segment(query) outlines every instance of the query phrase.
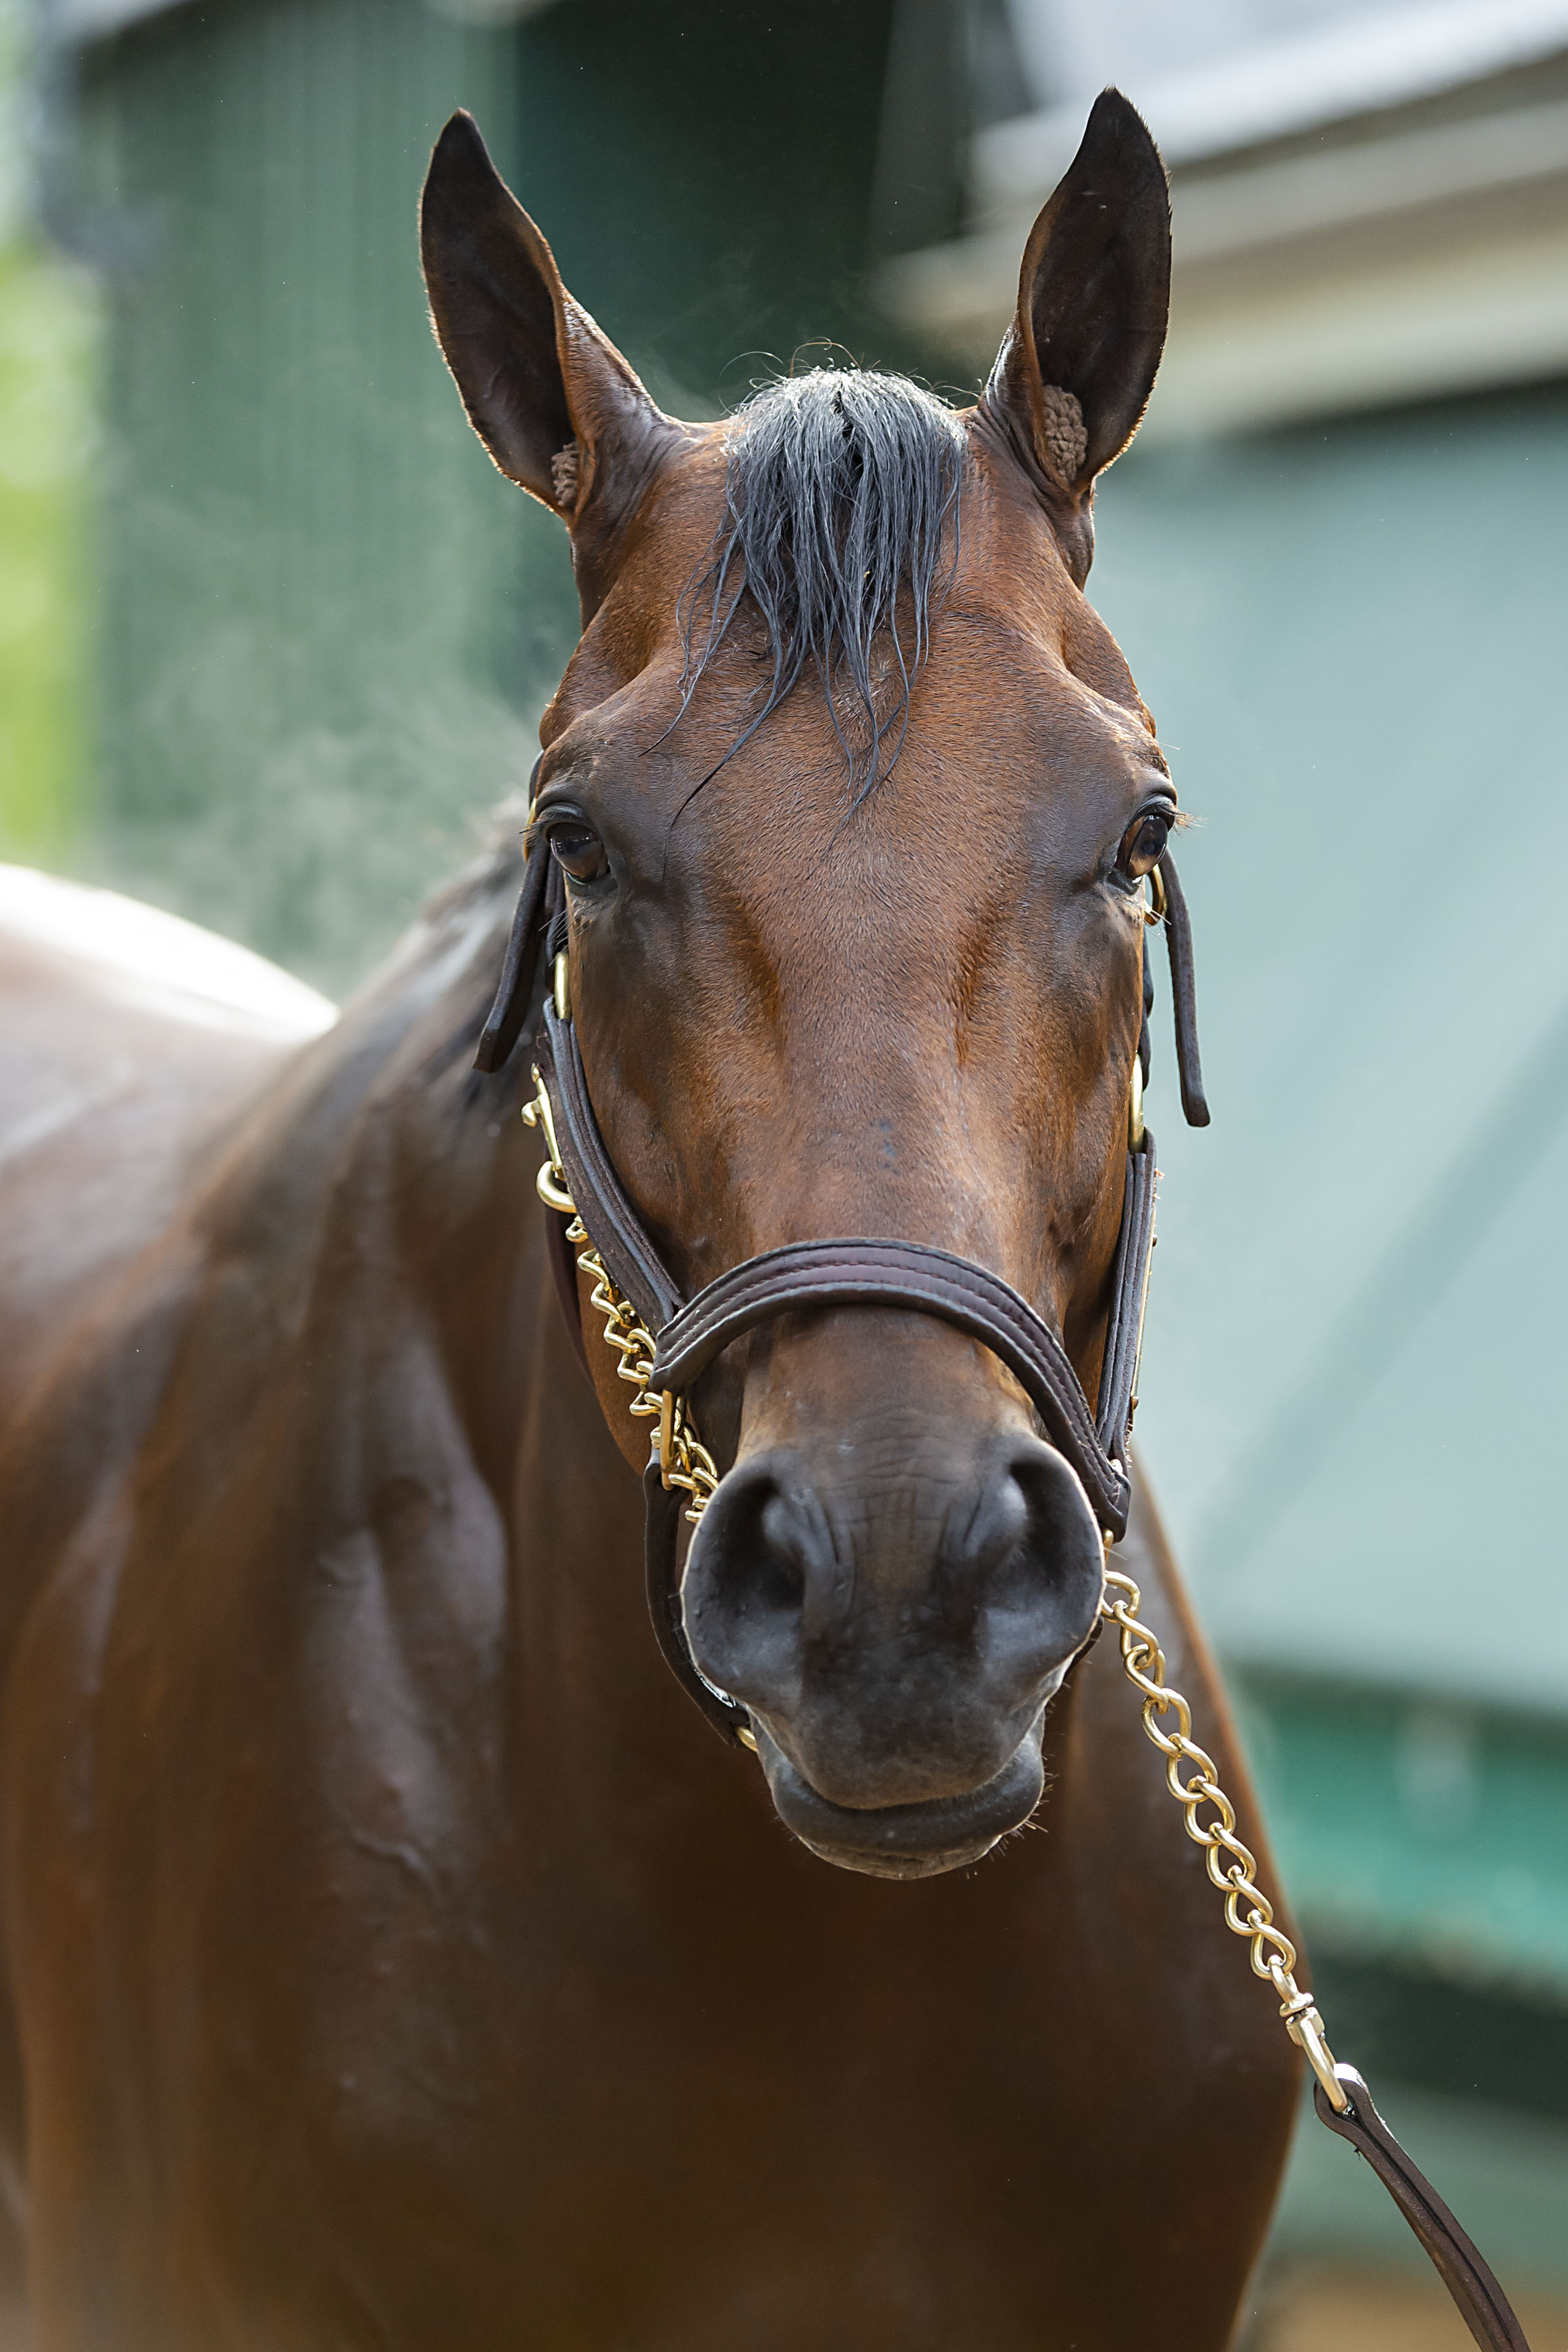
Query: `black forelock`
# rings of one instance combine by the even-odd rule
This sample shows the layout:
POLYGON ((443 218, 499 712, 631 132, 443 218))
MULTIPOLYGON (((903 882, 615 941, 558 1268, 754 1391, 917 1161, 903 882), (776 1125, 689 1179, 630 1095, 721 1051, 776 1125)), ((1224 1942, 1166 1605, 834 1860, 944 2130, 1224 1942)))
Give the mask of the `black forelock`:
POLYGON ((772 668, 764 700, 727 757, 758 728, 810 665, 821 678, 858 800, 890 769, 903 741, 912 677, 927 653, 931 606, 944 566, 949 578, 955 560, 965 435, 952 412, 908 379, 868 371, 819 369, 767 384, 737 411, 728 431, 725 513, 709 563, 683 599, 686 657, 682 709, 747 598, 765 624, 772 668), (899 671, 899 692, 879 711, 872 669, 873 644, 886 630, 899 671), (847 688, 852 734, 846 731, 838 703, 847 688), (898 739, 886 760, 883 745, 896 727, 898 739))

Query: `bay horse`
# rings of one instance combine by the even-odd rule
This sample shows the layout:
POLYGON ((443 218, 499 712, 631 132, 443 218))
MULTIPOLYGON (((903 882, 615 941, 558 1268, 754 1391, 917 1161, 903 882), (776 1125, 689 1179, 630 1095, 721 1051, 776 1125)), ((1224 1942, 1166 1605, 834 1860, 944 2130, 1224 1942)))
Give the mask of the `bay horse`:
MULTIPOLYGON (((932 1314, 843 1304, 775 1318, 717 1356, 692 1396, 722 1476, 685 1561, 684 1622, 697 1668, 745 1707, 758 1755, 721 1750, 662 1662, 642 1603, 642 1474, 649 1447, 580 1278, 587 1379, 551 1276, 526 1046, 490 1076, 473 1069, 524 875, 513 825, 321 1036, 198 1036, 91 982, 90 959, 12 957, 4 973, 37 1038, 133 1070, 130 1125, 66 1118, 42 1162, 24 1132, 43 1064, 13 1056, 0 1211, 36 1241, 5 1268, 27 1353, 0 1399, 7 2203, 38 2352, 1218 2352, 1232 2339, 1295 2115, 1299 2065, 1171 1804, 1111 1643, 1094 1644, 1101 1538, 1080 1481, 998 1356, 932 1314)), ((472 420, 497 465, 569 530, 584 633, 544 720, 525 845, 562 872, 566 906, 532 992, 568 991, 598 1129, 643 1225, 688 1292, 758 1251, 848 1233, 961 1253, 1032 1302, 1094 1394, 1126 1178, 1129 1090, 1142 1025, 1145 877, 1178 816, 1170 772, 1119 648, 1085 600, 1095 479, 1136 430, 1163 345, 1170 242, 1164 168, 1134 109, 1108 92, 1026 247, 1018 312, 979 401, 955 413, 905 380, 826 369, 765 387, 725 425, 673 421, 577 303, 464 115, 435 147, 422 215, 434 323, 472 420)), ((1219 1688, 1145 1492, 1122 1547, 1255 1851, 1264 1844, 1219 1688)))

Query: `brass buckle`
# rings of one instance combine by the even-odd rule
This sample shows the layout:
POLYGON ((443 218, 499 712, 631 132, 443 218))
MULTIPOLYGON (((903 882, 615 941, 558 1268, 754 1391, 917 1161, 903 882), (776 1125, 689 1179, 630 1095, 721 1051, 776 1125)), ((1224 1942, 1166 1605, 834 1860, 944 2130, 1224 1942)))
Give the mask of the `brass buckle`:
POLYGON ((568 1189, 565 1172, 561 1166, 548 1090, 537 1065, 530 1071, 537 1088, 535 1097, 523 1108, 520 1115, 525 1126, 542 1130, 549 1156, 537 1173, 536 1185, 539 1197, 548 1206, 568 1214, 576 1214, 576 1204, 568 1189))
POLYGON ((1282 1996, 1281 2013, 1291 2039, 1303 2051, 1313 2073, 1336 2113, 1345 2113, 1351 2105, 1349 2096, 1338 2077, 1334 2057, 1326 2042, 1322 2020, 1311 1992, 1295 1987, 1293 1974, 1285 1970, 1276 1955, 1268 1971, 1282 1996))

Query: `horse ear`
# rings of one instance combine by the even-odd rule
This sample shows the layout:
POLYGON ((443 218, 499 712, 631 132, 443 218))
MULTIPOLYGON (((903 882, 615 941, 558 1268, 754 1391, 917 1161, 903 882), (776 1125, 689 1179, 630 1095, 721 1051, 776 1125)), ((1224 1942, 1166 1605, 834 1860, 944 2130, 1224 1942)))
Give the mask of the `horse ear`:
POLYGON ((1043 488, 1071 573, 1081 587, 1092 557, 1092 490, 1095 478, 1129 444, 1146 407, 1163 350, 1169 308, 1170 209, 1166 169, 1145 123, 1121 92, 1108 88, 1095 101, 1077 155, 1035 223, 1022 259, 1018 310, 999 352, 982 404, 1001 419, 1043 488))
POLYGON ((474 425, 498 468, 567 521, 575 537, 591 523, 596 535, 611 530, 645 484, 663 446, 680 438, 680 429, 657 408, 628 362, 564 288, 547 241, 497 174, 472 116, 460 110, 448 121, 434 150, 421 204, 422 260, 436 337, 474 425))

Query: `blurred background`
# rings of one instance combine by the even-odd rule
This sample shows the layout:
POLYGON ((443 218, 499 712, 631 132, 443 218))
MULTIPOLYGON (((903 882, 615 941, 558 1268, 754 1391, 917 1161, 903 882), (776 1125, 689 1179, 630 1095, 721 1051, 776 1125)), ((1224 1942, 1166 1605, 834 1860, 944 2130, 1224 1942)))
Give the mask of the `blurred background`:
MULTIPOLYGON (((455 104, 469 106, 582 298, 669 407, 704 417, 823 340, 967 397, 984 374, 1010 309, 1022 236, 1108 79, 1145 110, 1173 170, 1176 253, 1172 340, 1145 430, 1102 488, 1094 597, 1125 647, 1200 827, 1186 839, 1214 1129, 1182 1129, 1162 1012, 1150 1108, 1166 1170, 1140 1433, 1148 1467, 1232 1681, 1332 2031, 1519 2297, 1537 2352, 1568 2347, 1568 1589, 1554 1504, 1568 1276, 1558 1237, 1568 1053, 1568 938, 1552 857, 1562 772, 1568 444, 1568 0, 0 0, 0 856, 111 884, 238 937, 336 994, 354 985, 532 763, 537 717, 574 641, 574 600, 559 528, 497 477, 469 433, 428 335, 416 268, 414 205, 430 141, 455 104)), ((1260 2352, 1460 2347, 1466 2339, 1385 2197, 1341 2143, 1303 2132, 1249 2339, 1260 2352)))

